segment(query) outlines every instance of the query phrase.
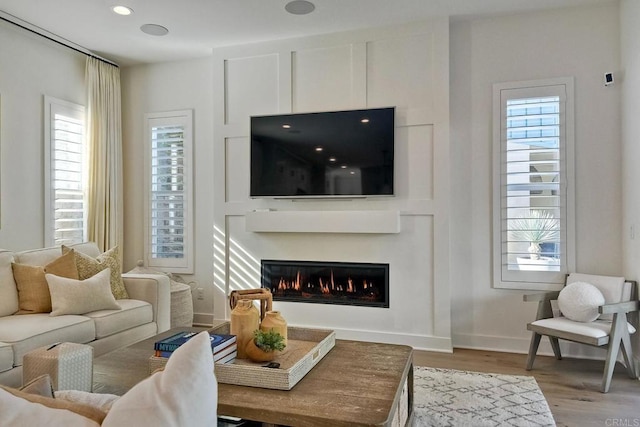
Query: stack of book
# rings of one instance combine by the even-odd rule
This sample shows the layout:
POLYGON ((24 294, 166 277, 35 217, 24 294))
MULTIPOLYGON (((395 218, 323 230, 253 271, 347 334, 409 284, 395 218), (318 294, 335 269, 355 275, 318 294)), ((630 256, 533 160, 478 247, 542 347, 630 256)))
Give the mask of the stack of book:
MULTIPOLYGON (((237 353, 237 341, 235 335, 227 335, 210 333, 211 345, 214 358, 214 363, 229 363, 236 359, 237 353)), ((169 358, 174 351, 191 338, 197 334, 197 332, 181 332, 159 341, 155 342, 154 347, 156 357, 160 357, 169 358)))

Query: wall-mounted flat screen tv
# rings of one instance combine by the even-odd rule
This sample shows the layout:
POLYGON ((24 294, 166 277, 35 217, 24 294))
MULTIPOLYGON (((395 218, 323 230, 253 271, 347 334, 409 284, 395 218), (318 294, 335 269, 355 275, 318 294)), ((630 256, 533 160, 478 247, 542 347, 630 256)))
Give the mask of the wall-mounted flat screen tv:
POLYGON ((250 149, 250 197, 257 198, 346 197, 388 196, 394 195, 394 163, 395 107, 384 108, 261 116, 251 116, 250 129, 251 144, 250 149))

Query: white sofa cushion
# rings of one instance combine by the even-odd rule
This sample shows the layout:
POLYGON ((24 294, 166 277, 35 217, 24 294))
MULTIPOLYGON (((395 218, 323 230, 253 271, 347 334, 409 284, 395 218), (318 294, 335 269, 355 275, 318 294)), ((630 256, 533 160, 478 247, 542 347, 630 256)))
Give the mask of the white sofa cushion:
POLYGON ((7 343, 0 342, 0 372, 6 371, 13 368, 13 350, 11 345, 7 343))
POLYGON ((14 253, 9 251, 0 250, 0 317, 12 315, 19 310, 19 302, 17 288, 13 275, 12 264, 15 260, 14 253))
MULTIPOLYGON (((61 246, 55 246, 24 251, 15 253, 16 262, 36 266, 43 266, 49 263, 63 254, 62 251, 61 246)), ((69 245, 68 247, 84 254, 94 257, 98 256, 100 253, 98 246, 93 242, 86 242, 77 244, 69 245)))
POLYGON ((85 316, 71 315, 54 317, 50 317, 48 313, 32 314, 0 317, 0 342, 13 345, 13 366, 21 366, 24 354, 34 349, 57 342, 71 342, 84 344, 93 341, 95 337, 95 329, 94 322, 89 318, 85 316))
POLYGON ((120 310, 101 310, 88 313, 84 315, 94 320, 95 326, 96 339, 101 339, 126 330, 142 325, 147 324, 153 321, 153 310, 151 305, 144 301, 126 299, 122 299, 117 301, 121 308, 120 310))

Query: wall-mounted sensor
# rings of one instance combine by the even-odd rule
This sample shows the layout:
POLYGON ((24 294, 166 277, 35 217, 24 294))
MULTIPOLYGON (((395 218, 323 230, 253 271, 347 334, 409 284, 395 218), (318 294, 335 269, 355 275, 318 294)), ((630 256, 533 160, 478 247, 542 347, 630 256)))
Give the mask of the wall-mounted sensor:
POLYGON ((614 84, 614 78, 613 73, 605 73, 604 76, 604 84, 605 86, 609 86, 614 84))

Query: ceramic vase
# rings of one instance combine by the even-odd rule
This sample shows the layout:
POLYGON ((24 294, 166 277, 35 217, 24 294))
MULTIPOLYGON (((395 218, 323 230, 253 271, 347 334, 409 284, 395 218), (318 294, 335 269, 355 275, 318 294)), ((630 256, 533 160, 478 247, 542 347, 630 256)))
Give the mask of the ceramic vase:
POLYGON ((263 350, 257 346, 252 337, 247 343, 245 349, 245 353, 249 359, 255 362, 264 362, 271 361, 275 358, 278 353, 277 351, 271 351, 267 352, 263 350))
POLYGON ((249 341, 253 341, 254 331, 259 328, 260 320, 260 315, 257 309, 254 305, 251 300, 239 300, 235 308, 232 310, 230 318, 230 334, 236 335, 237 345, 237 359, 247 359, 246 346, 249 341))
POLYGON ((265 316, 260 325, 260 330, 265 331, 273 330, 284 337, 284 341, 285 347, 287 344, 287 323, 285 319, 281 315, 280 311, 266 311, 265 316))

